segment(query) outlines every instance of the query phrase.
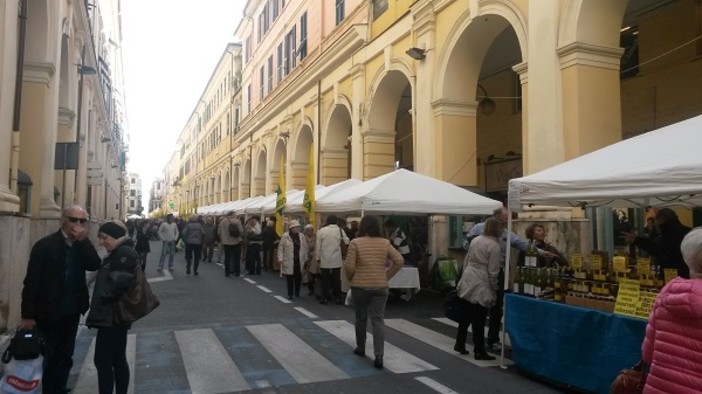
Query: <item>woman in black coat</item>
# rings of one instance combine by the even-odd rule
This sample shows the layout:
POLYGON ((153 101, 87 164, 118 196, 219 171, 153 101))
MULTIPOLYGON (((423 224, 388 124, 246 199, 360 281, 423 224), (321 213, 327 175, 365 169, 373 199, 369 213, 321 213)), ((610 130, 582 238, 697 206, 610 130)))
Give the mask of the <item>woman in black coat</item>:
POLYGON ((99 229, 98 237, 100 242, 109 252, 97 274, 90 310, 86 322, 87 327, 98 329, 95 348, 94 361, 98 374, 98 385, 100 394, 112 394, 114 389, 117 394, 126 394, 130 377, 129 367, 126 356, 127 331, 131 328, 131 324, 118 322, 115 318, 115 306, 118 300, 129 288, 133 284, 139 259, 132 240, 127 235, 127 230, 123 223, 116 221, 104 223, 99 229))
POLYGON ((137 252, 139 257, 139 261, 143 270, 145 271, 145 269, 148 253, 150 253, 150 249, 149 236, 148 232, 150 224, 148 222, 144 222, 144 223, 138 226, 136 232, 136 244, 135 249, 137 252))

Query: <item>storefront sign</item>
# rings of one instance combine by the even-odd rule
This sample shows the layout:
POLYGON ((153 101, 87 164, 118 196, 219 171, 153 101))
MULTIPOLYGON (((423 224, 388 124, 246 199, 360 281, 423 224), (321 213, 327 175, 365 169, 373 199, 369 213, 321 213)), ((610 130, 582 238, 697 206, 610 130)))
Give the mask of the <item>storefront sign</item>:
POLYGON ((619 282, 619 287, 614 313, 616 314, 633 317, 637 317, 636 312, 639 306, 640 290, 640 282, 637 280, 632 280, 624 279, 619 282))

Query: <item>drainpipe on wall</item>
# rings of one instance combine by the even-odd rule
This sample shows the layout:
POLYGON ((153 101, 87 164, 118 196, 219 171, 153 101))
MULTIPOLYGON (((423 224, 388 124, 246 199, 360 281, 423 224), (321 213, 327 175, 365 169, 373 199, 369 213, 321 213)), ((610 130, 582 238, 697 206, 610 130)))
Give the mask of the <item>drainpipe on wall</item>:
POLYGON ((11 150, 10 171, 10 188, 14 193, 18 192, 17 184, 18 178, 19 157, 20 147, 20 137, 19 133, 20 129, 21 105, 22 96, 23 72, 25 48, 28 7, 28 0, 20 0, 19 30, 18 45, 18 52, 16 68, 16 76, 15 87, 12 137, 11 142, 12 146, 11 150))

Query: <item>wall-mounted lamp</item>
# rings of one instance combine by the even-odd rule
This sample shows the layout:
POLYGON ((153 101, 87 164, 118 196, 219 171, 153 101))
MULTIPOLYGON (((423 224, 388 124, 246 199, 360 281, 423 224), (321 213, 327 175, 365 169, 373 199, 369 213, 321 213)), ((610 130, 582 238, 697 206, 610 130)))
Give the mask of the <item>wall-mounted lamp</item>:
POLYGON ((415 47, 410 47, 406 52, 407 55, 416 60, 424 60, 426 57, 426 50, 421 48, 415 47))
POLYGON ((490 99, 488 94, 485 88, 480 84, 476 86, 481 89, 483 93, 483 96, 477 96, 480 98, 479 103, 479 107, 483 115, 490 115, 494 113, 496 108, 495 102, 491 99, 490 99))
POLYGON ((77 72, 82 75, 92 75, 97 74, 97 70, 95 68, 85 65, 77 65, 77 72))

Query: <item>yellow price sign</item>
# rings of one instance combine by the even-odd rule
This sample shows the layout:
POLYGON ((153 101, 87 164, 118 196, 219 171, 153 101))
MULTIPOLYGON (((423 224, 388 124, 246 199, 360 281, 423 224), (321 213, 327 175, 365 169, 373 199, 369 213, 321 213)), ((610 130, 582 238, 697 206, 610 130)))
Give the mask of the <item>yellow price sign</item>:
POLYGON ((614 313, 616 314, 633 317, 637 317, 636 312, 639 306, 640 296, 640 283, 638 280, 622 279, 619 283, 619 288, 615 305, 614 313))
POLYGON ((578 270, 582 269, 583 266, 582 261, 582 256, 579 254, 573 254, 571 257, 571 268, 574 270, 578 270))
POLYGON ((637 263, 637 270, 640 275, 650 275, 651 273, 651 259, 649 258, 638 258, 637 263))
POLYGON ((591 270, 598 271, 602 270, 602 256, 594 254, 593 253, 590 257, 591 267, 590 265, 591 270))
POLYGON ((626 272, 628 267, 627 266, 627 261, 626 257, 622 256, 614 256, 613 259, 613 268, 615 272, 626 272))
POLYGON ((647 291, 642 291, 639 296, 639 303, 636 309, 635 315, 640 318, 647 319, 651 313, 655 300, 658 295, 658 293, 647 291))
POLYGON ((677 269, 673 269, 668 268, 664 269, 664 276, 665 282, 666 284, 677 277, 678 277, 678 273, 677 269))

